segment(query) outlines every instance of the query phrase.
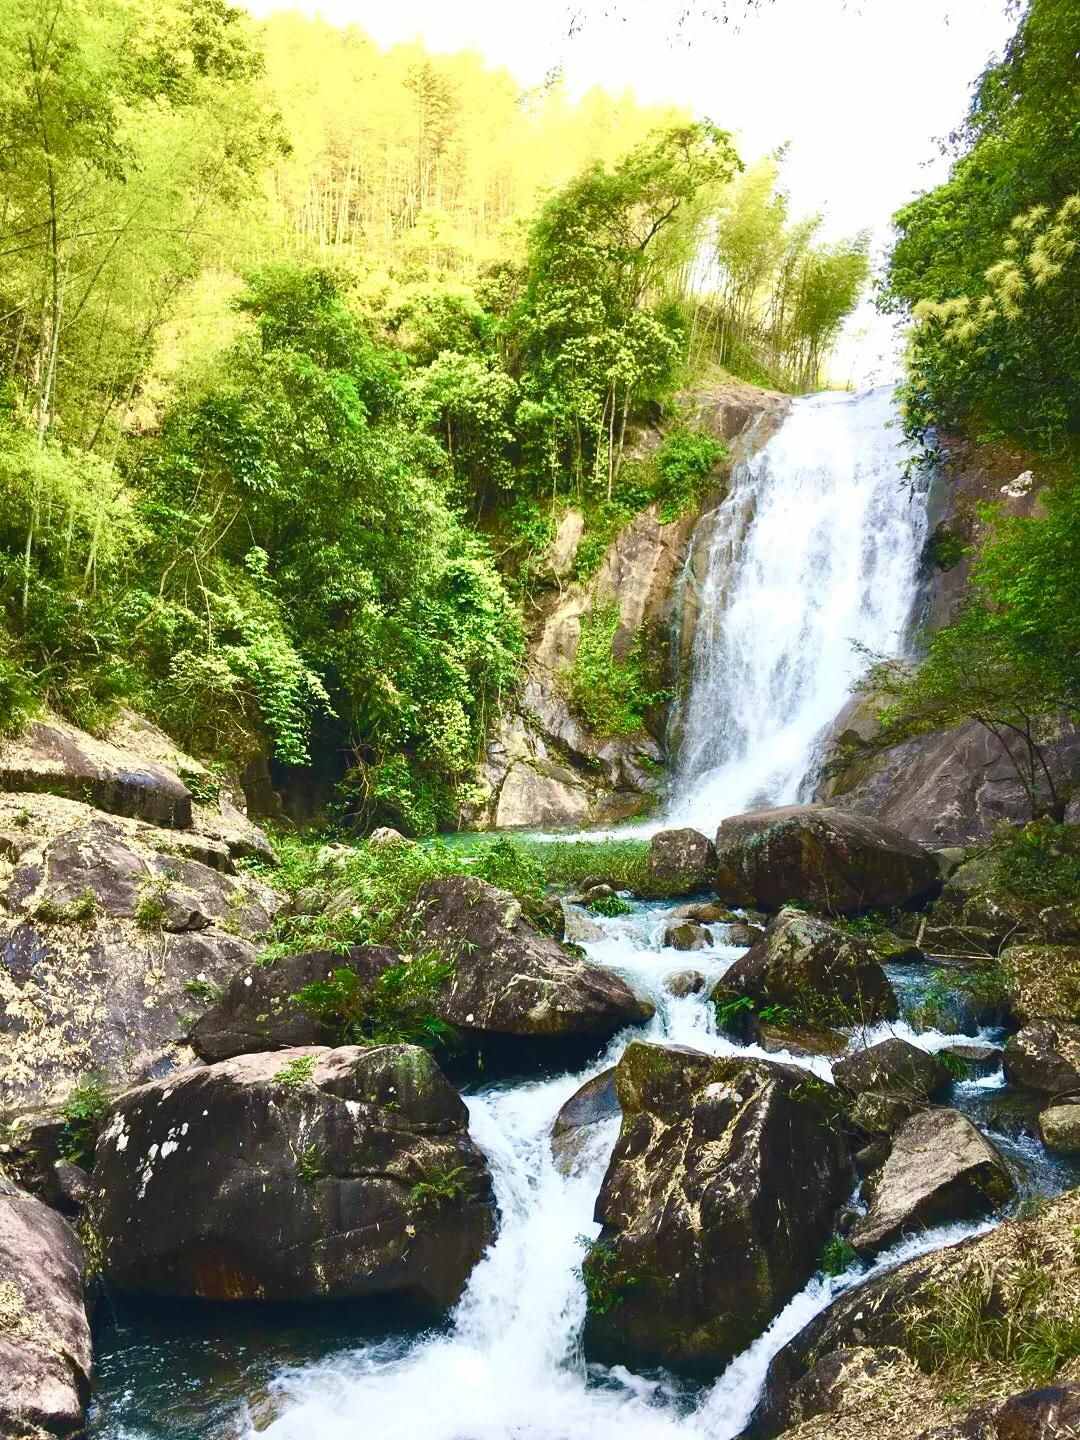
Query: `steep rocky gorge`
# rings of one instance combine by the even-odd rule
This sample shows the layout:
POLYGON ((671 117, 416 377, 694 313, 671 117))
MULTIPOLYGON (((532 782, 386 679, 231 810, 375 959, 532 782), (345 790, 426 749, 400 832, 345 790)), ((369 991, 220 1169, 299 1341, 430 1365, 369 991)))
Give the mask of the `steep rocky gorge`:
MULTIPOLYGON (((686 422, 728 445, 728 455, 710 478, 701 506, 669 523, 662 523, 655 504, 638 514, 614 539, 594 576, 582 584, 569 579, 582 533, 582 513, 573 509, 564 512, 549 561, 559 586, 544 599, 533 621, 526 672, 517 704, 500 721, 479 774, 484 796, 469 819, 479 829, 556 829, 613 824, 650 811, 663 787, 663 768, 668 759, 668 706, 661 707, 644 734, 629 738, 595 736, 567 702, 565 681, 576 654, 583 619, 610 604, 619 607, 613 651, 621 659, 639 635, 648 634, 662 647, 666 683, 676 695, 685 682, 696 617, 696 577, 700 579, 708 543, 708 525, 700 523, 721 501, 733 470, 766 442, 782 421, 790 403, 788 397, 730 379, 682 396, 686 422)), ((646 455, 660 443, 660 432, 649 431, 637 441, 637 454, 646 455)))

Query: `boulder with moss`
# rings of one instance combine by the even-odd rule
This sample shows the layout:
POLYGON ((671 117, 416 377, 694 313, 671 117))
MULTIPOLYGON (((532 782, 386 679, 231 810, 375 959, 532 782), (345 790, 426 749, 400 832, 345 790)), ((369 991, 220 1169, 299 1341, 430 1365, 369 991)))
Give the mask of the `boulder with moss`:
POLYGON ((139 1294, 227 1301, 294 1301, 398 1294, 439 1310, 454 1304, 494 1232, 493 1197, 487 1163, 468 1135, 466 1107, 427 1052, 411 1045, 299 1049, 238 1057, 136 1088, 120 1097, 96 1146, 94 1216, 106 1279, 119 1290, 139 1294))
POLYGON ((749 812, 723 820, 716 834, 717 869, 714 888, 723 902, 775 911, 792 899, 833 914, 899 906, 932 895, 940 885, 940 873, 932 854, 891 827, 870 819, 820 805, 799 805, 749 812))
POLYGON ((716 863, 716 853, 713 843, 706 836, 689 827, 658 832, 650 839, 647 866, 650 894, 672 896, 691 894, 710 889, 714 878, 716 863))
POLYGON ((516 897, 474 876, 458 875, 429 880, 420 890, 409 933, 416 948, 430 948, 453 963, 453 971, 432 1006, 438 1017, 471 1037, 607 1038, 626 1025, 643 1021, 653 1014, 652 1004, 640 998, 613 972, 588 962, 533 926, 516 897))
POLYGON ((871 1046, 865 1046, 846 1056, 833 1066, 834 1082, 849 1094, 858 1095, 866 1091, 892 1092, 925 1102, 949 1084, 951 1078, 949 1070, 934 1056, 898 1036, 893 1036, 871 1046))
POLYGON ((730 967, 714 991, 715 999, 749 996, 757 1010, 771 1005, 790 1012, 789 1019, 825 1025, 868 1023, 897 1017, 897 999, 880 964, 865 941, 813 915, 794 908, 785 908, 772 920, 765 936, 730 967))
POLYGON ((61 1216, 14 1185, 0 1171, 0 1434, 15 1440, 45 1440, 82 1435, 90 1389, 91 1334, 86 1310, 83 1249, 70 1225, 61 1216))
POLYGON ((1071 1022, 1080 1021, 1080 945, 1012 945, 1003 952, 1001 963, 1011 1008, 1017 1020, 1024 1024, 1030 1021, 1042 1019, 1071 1022))
POLYGON ((870 1258, 903 1236, 941 1224, 978 1217, 1001 1206, 1013 1193, 1013 1182, 1002 1156, 966 1117, 953 1109, 930 1109, 915 1114, 899 1128, 893 1138, 891 1153, 874 1185, 869 1211, 855 1224, 848 1237, 855 1250, 870 1258))
POLYGON ((584 1343, 590 1357, 634 1367, 657 1364, 692 1373, 716 1373, 752 1340, 811 1275, 851 1183, 850 1165, 830 1086, 791 1066, 632 1042, 614 1072, 623 1125, 595 1209, 603 1229, 584 1266, 589 1309, 584 1343))
POLYGON ((237 970, 223 991, 193 1024, 187 1036, 198 1057, 212 1064, 237 1055, 309 1045, 333 1045, 339 1038, 331 1022, 304 1008, 295 998, 309 985, 330 980, 338 969, 349 969, 367 986, 400 961, 398 953, 385 946, 353 946, 347 952, 313 951, 282 957, 270 963, 254 963, 237 970))
POLYGON ((1005 1077, 1009 1083, 1051 1095, 1061 1095, 1080 1092, 1080 1025, 1050 1020, 1041 1020, 1025 1026, 1006 1042, 1003 1058, 1005 1077))
POLYGON ((181 1039, 187 1016, 199 1008, 201 997, 255 959, 254 941, 266 934, 279 901, 275 894, 255 878, 229 875, 184 855, 162 853, 138 827, 69 802, 49 797, 44 833, 30 833, 0 878, 0 1105, 14 1108, 62 1097, 78 1076, 97 1071, 110 1083, 127 1084, 186 1059, 181 1039))

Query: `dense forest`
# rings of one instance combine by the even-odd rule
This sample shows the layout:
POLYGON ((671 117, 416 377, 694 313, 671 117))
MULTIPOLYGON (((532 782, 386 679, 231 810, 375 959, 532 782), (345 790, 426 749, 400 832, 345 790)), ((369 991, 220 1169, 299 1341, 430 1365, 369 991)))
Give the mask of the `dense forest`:
POLYGON ((0 41, 0 708, 8 731, 42 704, 97 730, 121 701, 137 706, 205 759, 241 766, 261 754, 280 767, 307 767, 315 750, 342 781, 340 813, 425 831, 454 823, 487 729, 518 680, 530 599, 562 507, 573 499, 589 518, 578 567, 598 564, 608 536, 636 510, 659 500, 670 519, 691 503, 716 446, 678 421, 678 389, 713 365, 789 390, 820 384, 831 345, 867 280, 867 238, 823 244, 817 218, 790 216, 778 156, 745 167, 726 133, 710 124, 595 92, 571 101, 556 74, 535 93, 469 55, 431 56, 414 44, 383 53, 362 34, 283 14, 261 28, 221 0, 13 1, 0 41), (628 437, 643 417, 667 416, 666 445, 649 465, 624 463, 628 437))
MULTIPOLYGON (((949 179, 900 211, 881 299, 884 308, 911 322, 904 398, 907 428, 933 466, 941 433, 960 432, 985 446, 1020 445, 1040 487, 1040 513, 1021 518, 983 507, 978 542, 966 552, 972 570, 968 598, 954 622, 934 634, 919 668, 888 661, 876 667, 868 682, 888 698, 879 746, 973 718, 991 730, 1009 757, 1035 815, 1062 821, 1072 785, 1049 761, 1053 742, 1080 717, 1080 264, 1080 72, 1080 11, 1068 0, 1033 0, 1000 61, 988 67, 979 80, 968 116, 950 140, 955 155, 949 179)), ((966 555, 956 536, 938 535, 938 564, 953 565, 966 555)))

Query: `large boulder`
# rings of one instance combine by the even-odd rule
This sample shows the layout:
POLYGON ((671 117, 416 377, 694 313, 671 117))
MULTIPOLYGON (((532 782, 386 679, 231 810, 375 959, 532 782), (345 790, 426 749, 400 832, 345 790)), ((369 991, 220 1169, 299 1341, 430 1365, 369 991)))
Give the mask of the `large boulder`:
POLYGON ((811 1275, 852 1179, 845 1143, 835 1120, 831 1087, 793 1067, 635 1042, 628 1046, 616 1070, 616 1091, 623 1115, 622 1128, 595 1209, 604 1229, 584 1264, 589 1307, 585 1339, 587 1354, 631 1366, 658 1364, 692 1372, 714 1373, 752 1341, 811 1275))
POLYGON ((691 894, 711 888, 716 866, 716 852, 713 844, 706 836, 690 827, 659 832, 650 841, 647 863, 650 894, 670 896, 691 894))
POLYGON ((160 826, 183 828, 192 824, 192 796, 186 785, 170 769, 89 735, 59 719, 33 720, 19 736, 6 741, 0 751, 0 789, 21 792, 42 792, 88 802, 102 811, 142 818, 160 826))
POLYGON ((1039 1129, 1046 1147, 1061 1154, 1080 1154, 1080 1097, 1076 1097, 1071 1103, 1053 1104, 1042 1111, 1039 1117, 1039 1129))
POLYGON ((561 1107, 552 1126, 551 1148, 556 1167, 564 1174, 571 1174, 590 1149, 591 1143, 599 1133, 598 1129, 616 1120, 621 1114, 615 1083, 615 1067, 610 1067, 584 1083, 561 1107))
POLYGON ((867 1023, 897 1017, 897 999, 881 966, 865 942, 815 916, 787 907, 774 919, 764 937, 730 967, 714 992, 716 997, 749 996, 757 1007, 778 1006, 791 1011, 798 1020, 827 1025, 867 1023))
POLYGON ((94 1216, 106 1279, 119 1290, 151 1295, 222 1300, 294 1301, 398 1294, 440 1309, 455 1303, 494 1230, 491 1181, 485 1160, 468 1136, 466 1107, 427 1052, 408 1045, 366 1047, 308 1048, 239 1057, 133 1089, 121 1097, 99 1141, 93 1177, 97 1193, 94 1216))
POLYGON ((475 876, 449 876, 428 881, 419 892, 412 931, 416 945, 430 947, 454 962, 453 972, 433 1006, 440 1017, 467 1035, 490 1036, 607 1038, 627 1024, 647 1020, 653 1013, 652 1005, 636 996, 619 977, 574 955, 529 923, 518 900, 475 876))
POLYGON ((1040 1019, 1072 1022, 1080 1021, 1080 945, 1012 945, 1004 951, 1001 960, 1012 1011, 1021 1024, 1040 1019))
MULTIPOLYGON (((943 1398, 961 1388, 972 1404, 1025 1389, 1030 1382, 1022 1346, 992 1350, 989 1363, 979 1365, 974 1350, 964 1348, 962 1335, 990 1339, 1003 1316, 1010 1320, 1013 1334, 1052 1332, 1063 1316, 1074 1312, 1080 1279, 1080 1262, 1075 1239, 1080 1220, 1080 1190, 1070 1190, 1024 1218, 1005 1221, 994 1230, 907 1261, 845 1292, 776 1354, 770 1366, 756 1432, 771 1437, 781 1428, 773 1418, 782 1414, 786 1396, 825 1357, 854 1347, 899 1347, 927 1373, 936 1374, 943 1398), (1033 1263, 1040 1283, 1032 1284, 1033 1263), (961 1341, 958 1351, 952 1348, 953 1338, 961 1341)), ((867 1440, 890 1431, 869 1432, 867 1440)))
POLYGON ((782 1433, 786 1440, 914 1440, 928 1421, 945 1421, 950 1409, 936 1393, 934 1385, 903 1352, 894 1347, 871 1348, 855 1345, 826 1355, 778 1397, 766 1416, 769 1436, 782 1433))
POLYGON ((1053 1095, 1063 1095, 1080 1091, 1080 1025, 1050 1020, 1041 1020, 1025 1026, 1006 1042, 1003 1060, 1006 1080, 1011 1084, 1053 1095))
POLYGON ((0 1171, 0 1434, 13 1440, 34 1440, 81 1435, 90 1388, 91 1338, 84 1297, 84 1255, 71 1226, 59 1215, 9 1182, 0 1171))
POLYGON ((293 997, 308 985, 329 979, 337 969, 351 969, 369 985, 401 959, 393 949, 381 946, 356 946, 344 954, 327 951, 308 952, 280 958, 271 964, 250 964, 237 971, 218 1000, 197 1019, 187 1036, 198 1058, 213 1063, 241 1054, 310 1045, 332 1045, 339 1039, 328 1025, 294 1003, 293 997))
POLYGON ((869 1212, 856 1223, 848 1238, 860 1255, 873 1256, 908 1233, 957 1220, 973 1218, 997 1207, 1013 1193, 1013 1183, 1002 1156, 965 1116, 951 1109, 921 1110, 902 1125, 893 1138, 891 1153, 875 1185, 869 1212))
POLYGON ((868 1091, 892 1092, 924 1101, 928 1100, 950 1082, 951 1076, 946 1067, 934 1056, 899 1037, 893 1036, 872 1046, 860 1048, 833 1065, 834 1083, 854 1096, 868 1091))
POLYGON ((775 911, 794 899, 833 914, 903 905, 935 892, 941 877, 933 855, 888 825, 821 805, 799 805, 750 812, 723 820, 716 835, 717 867, 714 889, 724 902, 775 911))
MULTIPOLYGON (((5 913, 0 914, 0 1105, 15 1107, 63 1097, 78 1075, 99 1070, 107 1081, 123 1086, 185 1059, 179 1040, 195 997, 225 984, 238 968, 251 965, 256 955, 252 942, 266 933, 279 900, 254 878, 229 875, 185 856, 161 854, 126 823, 79 808, 78 823, 34 835, 0 877, 5 913)), ((50 798, 48 804, 66 809, 76 803, 50 798)))

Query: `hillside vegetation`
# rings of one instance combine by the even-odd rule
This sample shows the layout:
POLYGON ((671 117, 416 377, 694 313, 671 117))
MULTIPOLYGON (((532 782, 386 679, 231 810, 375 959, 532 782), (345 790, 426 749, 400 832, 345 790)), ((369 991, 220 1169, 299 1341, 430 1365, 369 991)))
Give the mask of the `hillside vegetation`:
POLYGON ((691 117, 593 93, 574 104, 556 79, 532 94, 470 55, 434 58, 415 45, 382 52, 364 35, 285 15, 259 30, 224 0, 8 0, 0 52, 0 725, 11 731, 43 704, 94 730, 120 701, 135 704, 203 758, 235 766, 269 758, 279 779, 314 768, 342 816, 426 832, 455 822, 488 728, 515 687, 523 651, 523 613, 563 506, 573 500, 589 517, 581 564, 597 564, 612 531, 654 500, 669 520, 690 506, 719 452, 681 422, 672 396, 692 373, 717 362, 787 388, 811 386, 866 277, 866 243, 815 244, 816 220, 790 221, 775 160, 745 171, 726 132, 691 117), (668 438, 650 463, 624 461, 635 424, 664 415, 668 438), (690 282, 704 255, 712 278, 706 292, 690 282))

